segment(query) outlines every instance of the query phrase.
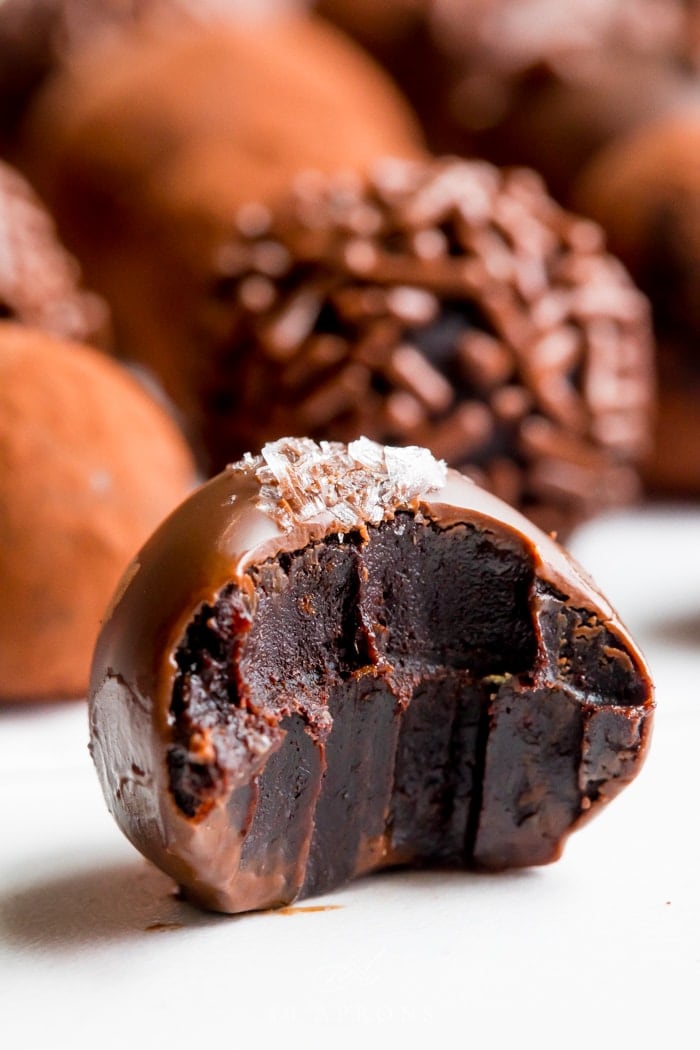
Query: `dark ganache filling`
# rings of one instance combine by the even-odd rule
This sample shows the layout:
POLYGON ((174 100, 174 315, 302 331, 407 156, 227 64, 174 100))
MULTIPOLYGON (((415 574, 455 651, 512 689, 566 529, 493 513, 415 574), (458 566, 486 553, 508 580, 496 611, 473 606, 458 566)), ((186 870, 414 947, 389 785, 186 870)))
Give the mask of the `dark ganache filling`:
POLYGON ((469 523, 446 527, 400 512, 392 520, 278 556, 248 570, 255 594, 252 603, 230 584, 192 620, 176 657, 178 669, 172 699, 173 741, 168 752, 170 788, 179 811, 196 822, 223 796, 241 786, 234 773, 248 752, 251 727, 268 726, 278 744, 244 786, 250 795, 240 868, 263 871, 266 857, 298 870, 302 896, 326 891, 373 867, 411 863, 494 868, 547 862, 557 856, 563 835, 615 777, 622 777, 641 747, 641 720, 627 710, 645 702, 644 686, 622 644, 589 610, 570 607, 565 596, 539 581, 528 553, 517 543, 469 523))

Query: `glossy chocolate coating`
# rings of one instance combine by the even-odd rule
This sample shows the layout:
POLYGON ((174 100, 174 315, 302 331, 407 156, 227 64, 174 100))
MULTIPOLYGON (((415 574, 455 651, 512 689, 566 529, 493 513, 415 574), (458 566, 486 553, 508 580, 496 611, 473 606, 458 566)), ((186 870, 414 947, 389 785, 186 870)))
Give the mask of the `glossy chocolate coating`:
POLYGON ((108 805, 123 831, 142 852, 174 877, 193 901, 226 913, 272 907, 341 885, 357 874, 390 865, 420 863, 492 869, 546 863, 556 858, 569 831, 618 792, 638 772, 651 728, 652 688, 642 657, 604 598, 558 545, 510 508, 420 450, 390 450, 361 439, 346 448, 290 439, 269 446, 211 480, 165 522, 130 567, 107 618, 95 653, 90 699, 91 748, 108 805))

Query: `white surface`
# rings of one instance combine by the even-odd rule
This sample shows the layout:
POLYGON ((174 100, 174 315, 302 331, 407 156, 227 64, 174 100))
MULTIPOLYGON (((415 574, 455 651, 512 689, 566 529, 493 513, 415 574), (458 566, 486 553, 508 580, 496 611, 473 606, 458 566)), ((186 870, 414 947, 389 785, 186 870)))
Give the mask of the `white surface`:
POLYGON ((660 509, 610 518, 585 528, 575 539, 574 550, 619 611, 647 653, 657 682, 658 716, 650 756, 640 778, 609 808, 571 841, 558 865, 510 875, 406 873, 371 877, 289 914, 269 913, 235 918, 205 915, 174 899, 170 881, 142 860, 121 836, 106 811, 87 752, 86 714, 83 705, 0 712, 0 1046, 89 1048, 335 1046, 436 1045, 445 1038, 454 1047, 621 1048, 663 1045, 674 1050, 700 1046, 697 1000, 700 987, 700 700, 700 509, 660 509))

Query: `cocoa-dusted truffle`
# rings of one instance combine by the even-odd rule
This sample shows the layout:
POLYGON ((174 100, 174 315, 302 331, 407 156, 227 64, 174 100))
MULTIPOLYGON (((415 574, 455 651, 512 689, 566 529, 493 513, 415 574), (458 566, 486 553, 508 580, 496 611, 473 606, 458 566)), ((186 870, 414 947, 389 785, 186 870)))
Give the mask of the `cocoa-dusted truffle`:
POLYGON ((77 264, 58 242, 52 220, 24 178, 10 166, 0 162, 0 318, 10 319, 45 330, 59 336, 91 342, 104 340, 107 326, 106 306, 98 297, 79 288, 79 272, 77 264))
POLYGON ((73 56, 128 27, 139 25, 157 31, 176 22, 219 21, 232 17, 268 15, 287 7, 294 0, 92 0, 88 3, 83 0, 3 0, 0 4, 0 146, 5 139, 10 145, 21 130, 22 119, 35 94, 50 76, 73 56))
POLYGON ((0 323, 0 631, 0 702, 85 696, 91 653, 105 606, 126 563, 157 524, 190 490, 195 479, 192 458, 174 423, 133 378, 109 358, 90 348, 61 341, 35 330, 5 322, 0 323))
POLYGON ((205 441, 218 466, 242 453, 251 440, 258 445, 289 432, 347 441, 361 432, 378 441, 425 445, 546 526, 565 532, 592 512, 634 498, 638 484, 634 462, 647 451, 652 393, 651 345, 647 304, 616 260, 604 253, 601 229, 560 209, 544 191, 538 176, 527 170, 501 171, 484 163, 445 160, 419 164, 392 162, 379 166, 368 189, 348 179, 308 180, 273 214, 251 207, 239 214, 240 235, 220 255, 219 283, 207 317, 203 312, 199 352, 184 364, 180 379, 186 391, 198 390, 205 441))
POLYGON ((142 852, 176 879, 193 902, 228 913, 277 906, 340 886, 356 875, 383 867, 418 863, 497 870, 556 860, 568 833, 610 799, 637 774, 652 727, 652 688, 643 660, 609 605, 559 546, 510 508, 419 448, 386 448, 362 438, 346 446, 285 438, 228 468, 179 508, 147 543, 126 574, 97 643, 90 695, 91 748, 108 805, 123 831, 142 852))
POLYGON ((303 18, 289 16, 264 24, 185 28, 149 33, 132 30, 80 57, 52 83, 35 107, 24 161, 52 208, 65 239, 82 263, 88 280, 111 304, 122 345, 137 356, 157 357, 164 368, 173 355, 187 357, 196 351, 183 335, 210 270, 210 259, 227 233, 234 210, 249 199, 272 199, 301 168, 366 170, 378 155, 417 156, 420 152, 417 124, 398 92, 362 51, 331 28, 303 18))
POLYGON ((581 207, 604 224, 614 251, 618 252, 652 300, 659 349, 659 400, 655 452, 646 469, 646 481, 657 492, 687 496, 700 496, 700 356, 697 343, 700 336, 700 174, 696 160, 700 146, 700 107, 695 114, 659 121, 613 143, 599 153, 581 173, 573 192, 581 207))

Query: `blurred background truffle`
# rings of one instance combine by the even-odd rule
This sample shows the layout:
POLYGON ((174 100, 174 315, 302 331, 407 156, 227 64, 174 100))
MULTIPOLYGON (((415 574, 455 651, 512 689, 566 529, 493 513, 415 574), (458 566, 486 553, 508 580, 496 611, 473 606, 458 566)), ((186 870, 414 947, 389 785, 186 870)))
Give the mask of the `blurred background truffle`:
POLYGON ((700 492, 700 111, 693 116, 655 123, 616 141, 597 155, 583 171, 575 186, 575 198, 582 208, 604 224, 612 247, 627 263, 653 299, 659 347, 659 371, 662 381, 655 455, 648 465, 647 480, 655 490, 680 497, 700 492))
POLYGON ((107 336, 108 320, 106 305, 97 296, 83 290, 79 287, 80 273, 77 263, 59 243, 52 220, 25 179, 10 166, 0 161, 0 319, 10 319, 39 328, 56 335, 88 342, 103 342, 107 336))
POLYGON ((658 346, 659 408, 655 438, 656 453, 646 461, 645 480, 650 493, 700 497, 700 423, 697 411, 700 369, 696 345, 700 295, 700 245, 694 215, 700 212, 700 184, 695 156, 700 133, 700 3, 696 0, 439 0, 317 0, 316 9, 352 34, 391 72, 419 112, 431 147, 485 157, 499 164, 526 164, 537 168, 558 200, 600 221, 609 236, 611 250, 620 253, 635 280, 651 298, 658 346))
POLYGON ((153 32, 132 31, 87 54, 53 79, 35 106, 24 154, 26 169, 49 201, 62 234, 83 265, 88 281, 111 303, 119 344, 164 375, 173 356, 177 360, 194 352, 191 344, 182 342, 223 238, 227 237, 235 210, 246 200, 272 200, 301 169, 366 171, 379 155, 421 156, 423 144, 414 118, 396 88, 363 52, 331 27, 300 17, 281 17, 264 25, 224 25, 153 32))
POLYGON ((193 442, 211 429, 201 399, 184 378, 209 366, 207 344, 222 306, 211 293, 212 275, 219 274, 236 213, 245 233, 306 170, 369 172, 378 156, 426 157, 425 147, 483 156, 500 164, 529 164, 539 170, 559 201, 600 220, 638 285, 650 295, 659 350, 660 398, 656 438, 657 454, 645 460, 645 479, 651 492, 700 495, 700 462, 691 432, 698 381, 694 343, 697 308, 695 240, 677 202, 665 206, 683 232, 660 245, 658 223, 660 195, 670 202, 678 183, 656 151, 655 184, 670 183, 664 192, 651 190, 649 177, 632 184, 636 144, 681 124, 689 131, 672 147, 684 180, 684 216, 690 213, 695 184, 690 142, 700 117, 700 4, 697 0, 396 0, 101 0, 87 7, 76 0, 7 0, 0 8, 0 55, 13 38, 18 57, 29 40, 44 57, 15 129, 12 154, 47 201, 68 246, 81 262, 89 285, 104 295, 114 315, 118 348, 157 373, 190 422, 193 442), (365 51, 319 17, 304 17, 309 8, 353 35, 365 51), (621 229, 632 206, 638 217, 634 239, 621 229), (400 91, 407 95, 422 120, 422 132, 400 91))
POLYGON ((175 24, 216 23, 230 18, 265 19, 296 5, 295 0, 89 0, 3 0, 0 4, 0 149, 11 150, 21 130, 23 118, 37 91, 59 69, 78 55, 119 34, 122 30, 137 26, 157 30, 175 24))
POLYGON ((484 162, 430 161, 380 164, 367 189, 359 179, 310 177, 298 182, 295 195, 272 212, 248 207, 239 219, 239 233, 219 255, 219 275, 206 314, 200 310, 197 353, 182 363, 181 386, 198 394, 204 441, 214 468, 267 441, 288 433, 343 440, 362 434, 381 442, 424 445, 530 515, 538 523, 564 534, 593 512, 634 499, 639 488, 635 463, 648 452, 653 398, 652 351, 647 303, 617 261, 604 252, 601 228, 562 210, 546 193, 534 171, 500 171, 484 162))
POLYGON ((485 156, 499 163, 532 165, 544 175, 551 189, 562 192, 581 161, 609 138, 677 105, 700 101, 694 75, 700 60, 700 6, 696 0, 501 0, 343 0, 317 0, 316 9, 354 36, 392 73, 422 117, 431 148, 485 156))
POLYGON ((0 323, 0 636, 0 703, 80 697, 85 694, 93 645, 108 601, 127 563, 159 522, 193 488, 195 473, 191 455, 172 419, 124 369, 98 350, 60 340, 31 328, 4 321, 0 323))

